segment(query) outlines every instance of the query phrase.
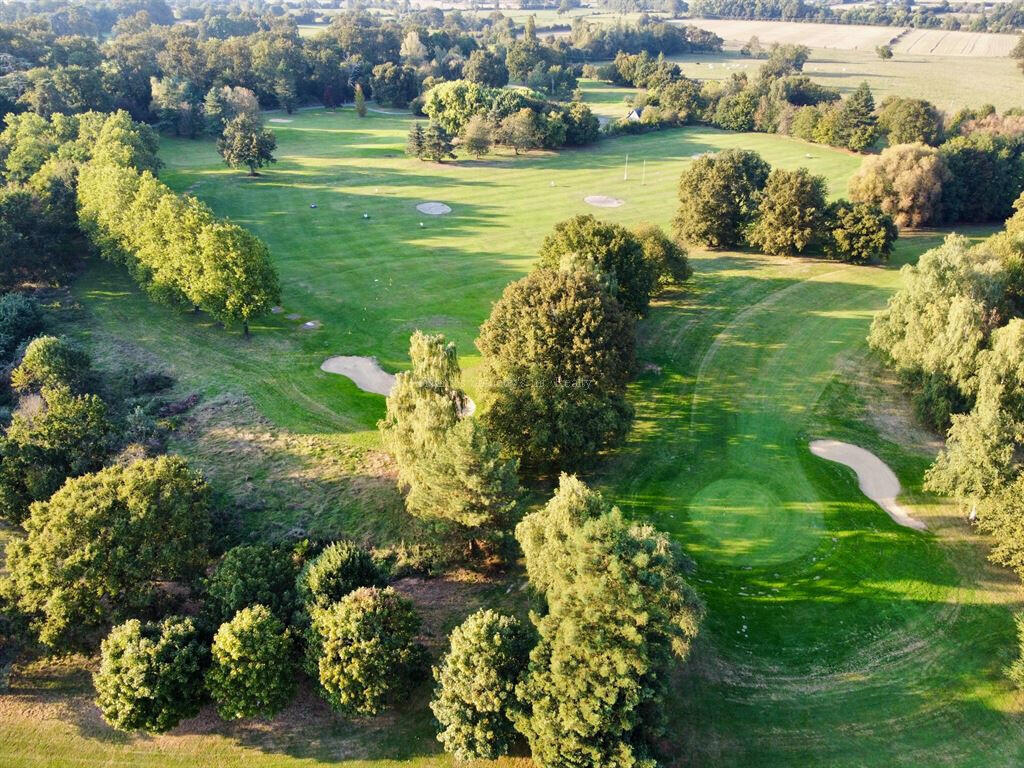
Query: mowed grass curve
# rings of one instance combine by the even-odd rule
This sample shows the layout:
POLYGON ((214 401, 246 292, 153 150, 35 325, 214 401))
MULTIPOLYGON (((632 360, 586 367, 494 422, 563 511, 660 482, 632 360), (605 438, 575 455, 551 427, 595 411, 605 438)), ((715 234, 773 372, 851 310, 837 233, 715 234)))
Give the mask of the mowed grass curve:
MULTIPOLYGON (((1022 603, 1013 576, 984 564, 984 549, 954 510, 919 490, 928 456, 884 433, 872 418, 871 399, 893 396, 881 384, 863 343, 871 317, 899 285, 898 267, 940 241, 935 235, 903 238, 893 267, 862 267, 732 252, 693 254, 696 275, 685 290, 659 298, 640 327, 643 373, 630 390, 638 420, 626 444, 590 478, 627 511, 675 534, 696 563, 691 578, 709 604, 705 629, 674 691, 669 723, 681 751, 673 764, 693 766, 1015 766, 1024 760, 1021 702, 1001 676, 1015 640, 1010 610, 1022 603), (817 436, 848 440, 875 451, 895 469, 929 534, 901 529, 859 492, 852 471, 811 456, 806 443, 817 436)), ((221 167, 210 143, 164 140, 165 179, 179 191, 190 190, 222 213, 245 223, 267 240, 282 277, 285 309, 299 320, 273 314, 249 340, 146 302, 115 267, 95 264, 74 289, 85 310, 84 334, 99 348, 124 340, 158 357, 192 388, 249 395, 281 430, 335 435, 341 443, 376 446, 374 423, 384 411, 383 400, 318 369, 323 358, 337 354, 375 354, 389 371, 405 367, 408 334, 415 328, 444 332, 458 343, 472 395, 477 361, 471 340, 506 283, 526 273, 544 235, 561 219, 585 211, 622 224, 671 222, 679 173, 696 154, 728 147, 754 148, 775 166, 808 168, 827 177, 833 197, 842 193, 860 158, 783 137, 692 128, 604 141, 589 150, 441 165, 411 161, 401 155, 408 119, 310 111, 277 125, 280 161, 256 180, 221 167), (618 209, 592 210, 581 200, 587 194, 609 194, 627 201, 618 209), (449 216, 426 218, 414 206, 432 199, 452 206, 449 216), (298 329, 307 318, 324 322, 320 331, 298 329)), ((370 723, 337 721, 306 700, 267 725, 224 726, 203 720, 156 739, 120 736, 101 724, 87 702, 89 684, 80 678, 51 681, 53 692, 27 691, 0 704, 0 763, 13 766, 118 764, 192 766, 418 766, 450 764, 433 740, 426 685, 394 714, 370 723)))

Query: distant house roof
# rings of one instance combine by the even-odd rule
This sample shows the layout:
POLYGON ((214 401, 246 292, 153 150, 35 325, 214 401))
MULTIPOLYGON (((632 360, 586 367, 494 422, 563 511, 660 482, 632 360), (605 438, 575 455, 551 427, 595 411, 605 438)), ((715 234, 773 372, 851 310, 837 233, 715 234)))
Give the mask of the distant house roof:
POLYGON ((639 122, 641 119, 643 108, 642 107, 631 110, 627 116, 627 120, 631 122, 639 122))

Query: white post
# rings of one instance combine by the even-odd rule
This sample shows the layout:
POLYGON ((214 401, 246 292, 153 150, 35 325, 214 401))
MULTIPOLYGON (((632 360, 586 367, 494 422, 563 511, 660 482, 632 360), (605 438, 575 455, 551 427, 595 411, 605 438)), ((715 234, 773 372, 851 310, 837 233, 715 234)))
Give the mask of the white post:
POLYGON ((623 181, 628 180, 628 152, 626 155, 623 181))

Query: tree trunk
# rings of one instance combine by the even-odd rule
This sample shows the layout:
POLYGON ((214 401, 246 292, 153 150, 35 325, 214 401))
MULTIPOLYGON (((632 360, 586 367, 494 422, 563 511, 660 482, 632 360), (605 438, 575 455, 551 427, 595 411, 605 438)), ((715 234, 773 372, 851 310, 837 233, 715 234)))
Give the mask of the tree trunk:
POLYGON ((250 332, 248 321, 243 321, 243 334, 245 338, 249 338, 250 332))

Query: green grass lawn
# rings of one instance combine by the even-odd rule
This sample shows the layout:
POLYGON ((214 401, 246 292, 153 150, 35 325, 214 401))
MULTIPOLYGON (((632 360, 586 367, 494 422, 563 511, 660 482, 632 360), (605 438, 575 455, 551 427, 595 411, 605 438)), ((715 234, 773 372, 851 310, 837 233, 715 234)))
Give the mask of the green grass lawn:
MULTIPOLYGON (((952 507, 920 492, 928 455, 909 440, 914 431, 885 423, 877 406, 901 401, 864 347, 869 321, 900 283, 899 267, 939 241, 938 233, 902 238, 894 265, 882 268, 731 252, 693 254, 696 275, 685 291, 658 299, 640 329, 643 373, 630 390, 638 421, 627 443, 590 478, 631 515, 651 520, 677 537, 696 564, 692 579, 709 605, 705 630, 674 690, 670 720, 677 747, 675 766, 1017 766, 1024 760, 1021 702, 1001 676, 1015 645, 1011 611, 1022 603, 1014 577, 984 563, 984 548, 952 507), (902 478, 908 501, 931 528, 924 534, 898 527, 860 494, 852 471, 810 455, 806 443, 817 436, 849 440, 878 452, 902 478)), ((228 436, 235 441, 272 431, 285 453, 306 450, 353 453, 338 472, 358 472, 363 451, 378 445, 373 423, 384 413, 384 400, 318 368, 324 357, 337 354, 375 354, 389 371, 405 367, 408 336, 414 328, 444 332, 458 343, 471 394, 478 360, 471 341, 505 284, 525 274, 544 235, 559 220, 584 211, 624 224, 671 222, 679 173, 695 154, 727 147, 755 149, 775 165, 824 173, 833 196, 843 193, 859 157, 787 138, 690 128, 608 140, 584 150, 438 165, 402 157, 407 118, 307 110, 276 124, 280 161, 255 180, 221 166, 211 143, 163 140, 164 179, 178 191, 188 190, 265 237, 282 277, 284 307, 300 321, 274 315, 256 327, 250 340, 146 302, 116 267, 94 264, 73 289, 85 315, 79 330, 103 359, 126 349, 164 362, 186 389, 249 397, 267 422, 228 436), (626 202, 618 209, 590 209, 581 199, 588 194, 615 195, 626 202), (434 199, 453 207, 448 217, 425 217, 414 206, 434 199), (297 329, 306 318, 324 322, 319 331, 297 329)), ((0 702, 0 764, 15 766, 407 766, 448 765, 433 737, 425 687, 387 717, 353 723, 336 719, 306 696, 272 722, 222 725, 205 716, 162 738, 123 737, 104 727, 88 703, 88 680, 72 670, 29 669, 0 702)), ((321 531, 346 534, 359 517, 400 524, 368 503, 356 513, 320 519, 321 531)), ((209 460, 210 444, 182 437, 179 444, 199 460, 209 460)), ((301 523, 281 497, 272 513, 282 525, 301 523)), ((249 471, 233 453, 224 475, 249 471)), ((310 495, 333 492, 308 481, 310 495)))

